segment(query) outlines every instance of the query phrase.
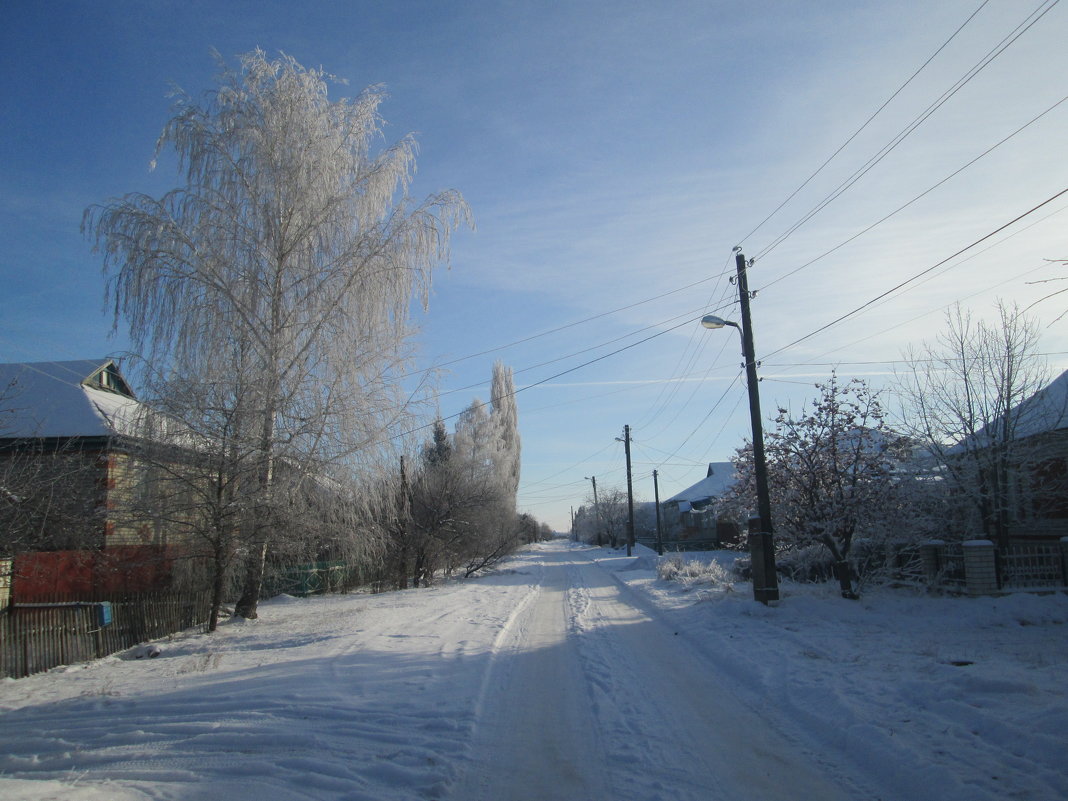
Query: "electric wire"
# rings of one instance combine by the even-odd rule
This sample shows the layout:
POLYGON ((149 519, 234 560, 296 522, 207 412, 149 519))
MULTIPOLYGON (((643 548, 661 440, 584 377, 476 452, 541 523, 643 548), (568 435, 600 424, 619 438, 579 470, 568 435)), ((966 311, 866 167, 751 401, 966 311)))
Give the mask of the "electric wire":
MULTIPOLYGON (((704 354, 709 345, 708 337, 701 336, 702 330, 695 326, 670 375, 689 374, 697 362, 704 354)), ((644 428, 650 428, 673 403, 681 390, 681 386, 668 384, 664 386, 643 417, 637 421, 637 425, 644 428)), ((728 282, 722 289, 717 300, 713 301, 716 293, 715 287, 709 297, 706 306, 707 313, 723 310, 737 301, 728 301, 728 297, 731 292, 731 286, 728 282)), ((734 255, 729 253, 716 278, 721 278, 732 274, 733 270, 727 270, 734 255)), ((694 398, 694 392, 683 404, 682 409, 676 409, 675 420, 694 398)), ((726 344, 722 344, 719 351, 710 363, 715 366, 726 344)))
POLYGON ((589 322, 643 305, 687 290, 706 282, 719 279, 723 275, 713 275, 698 280, 684 286, 607 311, 598 313, 582 319, 570 322, 552 329, 535 334, 478 352, 455 358, 435 365, 429 368, 412 372, 401 377, 407 378, 436 370, 475 358, 497 352, 572 328, 589 322))
POLYGON ((953 33, 920 67, 879 106, 856 131, 845 140, 833 153, 765 218, 739 242, 740 246, 768 222, 817 176, 864 130, 957 36, 987 4, 990 0, 984 0, 953 33))
POLYGON ((812 259, 764 284, 758 291, 766 289, 774 285, 823 259, 884 223, 955 177, 1041 119, 1068 100, 1068 94, 1026 123, 924 191, 878 220, 812 259))
POLYGON ((682 443, 668 456, 668 459, 674 458, 705 423, 716 411, 738 382, 744 371, 739 371, 734 378, 715 402, 706 414, 689 434, 684 438, 682 443))
MULTIPOLYGON (((518 388, 502 397, 513 397, 523 392, 546 384, 554 379, 571 373, 640 345, 697 321, 701 318, 690 318, 682 322, 622 347, 527 385, 518 388)), ((400 439, 434 426, 436 421, 422 425, 392 436, 391 440, 400 439)), ((443 421, 457 418, 463 414, 462 410, 454 414, 438 418, 443 421)))
MULTIPOLYGON (((1025 276, 1042 268, 1038 266, 1014 275, 1007 279, 993 285, 987 286, 968 295, 959 297, 948 303, 926 311, 881 330, 823 352, 812 358, 819 359, 883 335, 893 330, 909 325, 914 322, 937 312, 943 312, 953 306, 962 302, 986 293, 1001 286, 1014 282, 1025 276)), ((966 259, 959 264, 966 263, 966 259)))
POLYGON ((1061 0, 1043 0, 1043 2, 962 77, 885 145, 861 167, 787 229, 754 256, 754 260, 765 257, 821 211, 843 194, 894 150, 950 99, 1048 13, 1061 0))
POLYGON ((763 356, 762 360, 768 358, 797 345, 868 308, 883 298, 912 283, 927 274, 933 271, 1042 208, 1068 192, 1067 187, 1054 195, 980 238, 962 248, 950 256, 923 270, 839 317, 793 341, 763 356))

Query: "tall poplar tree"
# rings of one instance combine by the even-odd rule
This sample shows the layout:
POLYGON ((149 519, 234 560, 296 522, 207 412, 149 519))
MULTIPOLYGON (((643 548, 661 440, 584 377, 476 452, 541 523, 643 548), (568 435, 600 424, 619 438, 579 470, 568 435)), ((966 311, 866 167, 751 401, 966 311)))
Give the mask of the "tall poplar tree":
POLYGON ((504 486, 509 494, 513 510, 520 480, 521 446, 518 424, 518 414, 512 370, 499 361, 494 364, 491 385, 491 401, 493 417, 496 423, 498 436, 501 442, 501 467, 504 486))

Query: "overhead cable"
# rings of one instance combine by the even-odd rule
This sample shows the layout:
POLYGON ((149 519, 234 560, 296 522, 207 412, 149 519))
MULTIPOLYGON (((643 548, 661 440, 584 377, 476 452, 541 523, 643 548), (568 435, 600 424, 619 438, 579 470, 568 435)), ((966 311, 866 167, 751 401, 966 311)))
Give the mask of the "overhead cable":
POLYGON ((994 230, 962 248, 950 256, 927 268, 826 324, 816 329, 786 345, 767 354, 762 358, 769 358, 802 342, 864 310, 883 298, 891 294, 931 272, 1042 208, 1060 197, 1068 193, 1067 187, 1049 198, 994 230))

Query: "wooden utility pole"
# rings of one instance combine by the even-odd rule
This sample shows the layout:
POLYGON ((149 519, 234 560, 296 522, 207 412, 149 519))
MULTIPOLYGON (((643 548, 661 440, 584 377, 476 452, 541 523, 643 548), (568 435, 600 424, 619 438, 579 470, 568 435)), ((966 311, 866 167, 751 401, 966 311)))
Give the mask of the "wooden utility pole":
POLYGON ((653 470, 654 490, 654 496, 656 517, 657 535, 657 551, 658 555, 663 555, 663 544, 660 507, 658 485, 658 470, 653 470))
POLYGON ((741 329, 749 399, 751 422, 753 437, 754 467, 758 504, 759 532, 749 534, 755 599, 763 603, 780 600, 774 556, 772 522, 758 383, 757 369, 750 311, 750 294, 748 289, 745 257, 739 249, 736 253, 736 267, 742 324, 741 329))
POLYGON ((589 477, 592 483, 595 509, 595 513, 597 546, 599 547, 603 546, 602 537, 601 520, 599 510, 599 506, 597 492, 596 477, 594 476, 589 477))
POLYGON ((627 477, 628 505, 627 557, 631 556, 635 542, 634 521, 634 511, 632 481, 631 456, 630 447, 630 429, 629 425, 625 425, 624 430, 624 439, 626 459, 627 477))

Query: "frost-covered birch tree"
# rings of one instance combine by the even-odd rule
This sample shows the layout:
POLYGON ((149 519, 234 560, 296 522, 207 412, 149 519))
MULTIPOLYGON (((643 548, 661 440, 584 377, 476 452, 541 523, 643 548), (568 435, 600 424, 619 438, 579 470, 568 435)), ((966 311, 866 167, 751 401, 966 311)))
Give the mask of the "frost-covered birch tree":
POLYGON ((279 473, 314 480, 322 467, 366 461, 408 411, 399 382, 410 344, 409 304, 416 298, 426 305, 432 268, 447 261, 450 233, 469 216, 460 194, 448 191, 414 204, 406 195, 415 167, 416 143, 410 136, 380 151, 382 89, 373 86, 352 99, 329 100, 327 73, 305 68, 288 56, 271 59, 258 49, 241 57, 237 68, 223 68, 219 87, 200 101, 177 91, 173 114, 157 142, 157 156, 174 149, 181 185, 159 198, 136 193, 87 209, 83 226, 101 252, 116 323, 127 321, 132 343, 154 369, 147 395, 167 396, 172 386, 224 359, 230 388, 214 395, 232 413, 229 437, 254 460, 253 479, 240 488, 246 516, 240 526, 247 578, 236 613, 254 618, 267 550, 277 532, 277 514, 288 506, 279 473))

